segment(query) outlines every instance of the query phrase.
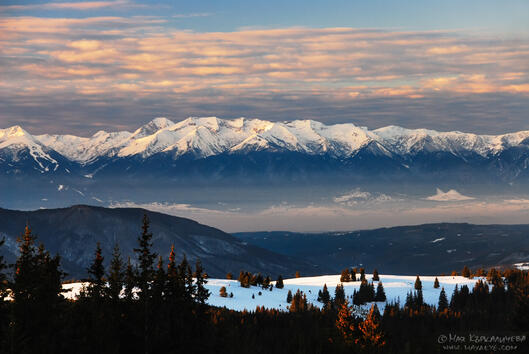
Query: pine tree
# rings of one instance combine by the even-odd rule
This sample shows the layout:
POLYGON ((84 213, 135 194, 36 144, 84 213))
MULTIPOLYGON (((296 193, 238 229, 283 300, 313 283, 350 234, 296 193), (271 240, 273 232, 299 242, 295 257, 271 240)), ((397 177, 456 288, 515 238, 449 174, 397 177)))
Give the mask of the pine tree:
POLYGON ((450 300, 450 309, 453 311, 457 311, 459 308, 459 290, 458 285, 457 283, 452 294, 452 296, 450 300))
POLYGON ((438 311, 441 312, 448 308, 448 302, 444 288, 445 287, 443 287, 440 293, 438 304, 438 311))
POLYGON ((337 284, 334 295, 334 302, 335 304, 338 308, 344 303, 345 299, 345 292, 342 284, 337 284))
POLYGON ((12 287, 14 303, 27 301, 34 296, 34 293, 37 279, 35 258, 36 254, 35 242, 36 238, 31 232, 29 226, 26 226, 24 234, 17 239, 17 243, 19 244, 19 256, 15 264, 14 282, 12 287))
POLYGON ((384 347, 386 343, 384 336, 380 327, 380 314, 378 308, 375 303, 371 308, 368 315, 364 321, 359 324, 358 329, 361 335, 356 341, 356 344, 358 344, 364 349, 377 351, 384 347))
POLYGON ((300 278, 301 276, 299 271, 296 271, 295 276, 296 278, 300 278))
POLYGON ((228 296, 227 294, 226 287, 222 286, 220 289, 219 295, 222 297, 226 297, 228 296))
POLYGON ((375 301, 380 302, 385 302, 386 300, 386 295, 383 287, 382 282, 379 281, 377 287, 375 298, 375 301))
POLYGON ((189 303, 193 302, 196 291, 196 287, 193 281, 191 268, 188 262, 185 253, 181 262, 178 267, 178 277, 183 281, 184 289, 184 300, 189 303))
POLYGON ((205 284, 207 284, 207 280, 204 278, 203 273, 203 268, 201 263, 200 260, 197 260, 195 268, 195 275, 196 279, 195 283, 196 285, 196 292, 195 301, 201 304, 205 304, 206 300, 209 298, 210 292, 205 288, 205 284))
POLYGON ((416 291, 416 300, 415 302, 418 307, 422 306, 424 305, 424 301, 422 289, 416 291))
POLYGON ((343 270, 342 270, 340 278, 340 282, 350 282, 351 280, 351 276, 350 272, 348 268, 347 268, 343 270))
POLYGON ((288 302, 286 303, 290 303, 292 302, 292 298, 293 298, 291 290, 289 290, 287 296, 286 301, 288 302))
POLYGON ((321 294, 321 301, 325 306, 323 307, 327 307, 329 305, 331 298, 330 299, 330 294, 326 285, 325 283, 322 291, 321 294))
POLYGON ((422 283, 419 276, 417 274, 416 280, 414 285, 414 289, 417 290, 422 290, 422 283))
POLYGON ((139 247, 134 249, 134 251, 137 255, 138 263, 138 272, 137 285, 139 289, 138 294, 140 301, 146 301, 150 296, 150 282, 154 276, 154 262, 157 256, 152 250, 152 239, 153 235, 149 231, 149 224, 150 224, 148 216, 144 213, 142 224, 142 232, 138 240, 139 247))
POLYGON ((465 265, 462 270, 461 274, 463 277, 470 278, 471 274, 470 269, 465 265))
POLYGON ((124 291, 125 299, 129 301, 133 300, 134 296, 134 289, 136 285, 136 275, 133 267, 131 261, 130 257, 128 257, 127 266, 125 271, 124 284, 124 291))
POLYGON ((346 344, 349 345, 353 344, 354 340, 354 333, 355 329, 354 324, 354 319, 352 313, 351 307, 346 299, 340 307, 337 317, 336 326, 346 344))
POLYGON ((306 295, 303 293, 298 289, 296 293, 292 298, 291 304, 289 308, 290 312, 302 312, 307 310, 308 309, 308 305, 306 295))
POLYGON ((375 281, 377 281, 381 280, 379 278, 379 274, 377 269, 374 269, 373 274, 372 280, 375 281))
POLYGON ((124 283, 123 264, 121 257, 120 249, 118 243, 114 247, 112 257, 109 268, 108 277, 108 284, 109 282, 108 293, 111 300, 117 301, 120 299, 120 295, 123 288, 124 283))
POLYGON ((279 275, 276 282, 275 287, 279 289, 285 288, 284 287, 283 279, 281 275, 279 275))
POLYGON ((262 286, 263 289, 267 289, 269 288, 271 284, 271 280, 270 276, 266 276, 268 277, 265 277, 263 281, 262 286))
POLYGON ((440 287, 440 286, 437 276, 434 281, 434 283, 433 287, 436 289, 440 287))
POLYGON ((19 245, 19 253, 15 265, 15 272, 11 288, 13 299, 13 319, 12 326, 13 344, 12 351, 16 353, 31 353, 42 352, 44 342, 48 351, 55 352, 57 343, 53 341, 61 312, 60 306, 64 299, 62 295, 62 281, 64 274, 60 267, 60 257, 57 255, 52 258, 42 245, 35 249, 36 238, 27 225, 24 234, 16 240, 19 245))
POLYGON ((233 274, 230 272, 228 272, 226 276, 226 279, 231 280, 233 279, 233 274))
POLYGON ((88 296, 92 299, 101 301, 100 300, 104 298, 106 291, 106 287, 104 275, 105 271, 103 263, 105 258, 102 255, 102 250, 99 242, 97 242, 93 260, 91 265, 87 270, 89 277, 88 296))
POLYGON ((185 292, 185 287, 184 280, 180 277, 178 265, 177 267, 176 262, 176 256, 174 248, 174 245, 172 245, 169 257, 169 262, 167 268, 167 288, 166 286, 167 295, 166 297, 172 302, 178 302, 183 301, 185 292))
POLYGON ((162 303, 164 294, 166 287, 166 275, 163 263, 163 260, 161 256, 159 256, 152 284, 152 294, 153 300, 157 303, 162 303))
POLYGON ((362 281, 366 279, 365 276, 365 270, 364 268, 360 268, 360 281, 362 281))
POLYGON ((351 281, 353 282, 357 281, 356 273, 357 275, 357 270, 356 268, 352 268, 350 272, 351 274, 351 281))

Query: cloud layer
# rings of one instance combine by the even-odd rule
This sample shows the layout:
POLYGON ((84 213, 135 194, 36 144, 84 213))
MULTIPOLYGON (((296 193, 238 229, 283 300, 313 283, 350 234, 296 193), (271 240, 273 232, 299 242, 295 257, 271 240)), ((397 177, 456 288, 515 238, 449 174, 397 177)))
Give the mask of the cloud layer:
POLYGON ((446 192, 442 191, 441 189, 437 188, 436 194, 428 197, 424 199, 431 201, 446 202, 451 202, 466 201, 476 199, 473 197, 463 195, 456 190, 452 189, 451 189, 446 192))
POLYGON ((529 200, 525 199, 504 200, 500 199, 492 200, 467 200, 463 209, 459 203, 420 203, 416 201, 381 203, 376 208, 352 207, 345 205, 318 205, 314 204, 298 205, 283 203, 266 207, 256 211, 222 210, 194 207, 186 204, 152 203, 138 204, 130 202, 112 203, 111 207, 140 207, 155 211, 193 219, 205 224, 216 227, 228 232, 247 231, 284 230, 305 232, 336 231, 368 229, 390 226, 443 222, 467 222, 479 224, 506 223, 504 224, 526 223, 529 216, 529 200))
MULTIPOLYGON (((406 126, 496 132, 529 128, 526 113, 529 106, 529 41, 523 38, 493 38, 453 32, 414 32, 345 28, 307 28, 243 29, 232 32, 195 32, 176 28, 172 16, 56 18, 23 16, 0 17, 0 100, 2 125, 21 123, 35 132, 57 130, 86 134, 102 127, 122 128, 135 126, 153 116, 164 115, 178 119, 191 115, 256 116, 267 119, 313 118, 331 122, 353 121, 375 127, 393 123, 406 126)), ((59 3, 52 6, 116 7, 115 2, 59 3)))

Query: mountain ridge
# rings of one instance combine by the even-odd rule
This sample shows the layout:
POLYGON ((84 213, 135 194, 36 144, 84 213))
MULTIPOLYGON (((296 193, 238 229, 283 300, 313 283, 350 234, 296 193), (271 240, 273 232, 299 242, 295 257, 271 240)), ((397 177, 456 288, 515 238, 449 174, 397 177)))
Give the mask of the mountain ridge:
POLYGON ((0 208, 0 239, 5 237, 6 243, 0 251, 12 263, 17 253, 16 238, 22 233, 26 224, 30 226, 33 232, 52 254, 58 253, 62 256, 64 269, 73 277, 86 277, 86 269, 92 260, 96 242, 100 242, 105 258, 105 265, 109 262, 115 243, 119 244, 124 261, 129 255, 134 262, 134 249, 137 245, 137 239, 141 232, 141 219, 145 213, 150 219, 150 230, 153 234, 153 250, 163 257, 165 263, 173 244, 179 259, 184 253, 193 265, 196 260, 200 259, 211 276, 224 277, 227 272, 237 273, 241 270, 266 273, 276 276, 280 274, 293 274, 296 268, 308 273, 315 272, 310 263, 269 251, 246 243, 216 228, 201 224, 191 219, 173 216, 138 208, 108 208, 86 205, 75 205, 70 207, 27 211, 12 210, 0 208))
MULTIPOLYGON (((425 150, 429 152, 436 151, 449 152, 457 156, 466 153, 474 152, 484 157, 496 154, 506 148, 529 144, 529 130, 496 135, 481 135, 456 131, 442 132, 424 129, 409 129, 391 125, 373 130, 350 123, 329 125, 313 120, 298 120, 287 122, 278 122, 241 118, 231 120, 212 117, 191 117, 176 123, 166 118, 156 118, 133 132, 112 132, 100 131, 90 137, 80 137, 72 135, 28 135, 44 150, 53 150, 72 161, 85 164, 102 157, 124 157, 139 156, 147 158, 159 153, 171 152, 176 157, 192 152, 198 158, 247 150, 282 150, 295 151, 313 155, 330 154, 336 157, 351 157, 361 149, 371 143, 376 143, 386 155, 406 155, 425 150)), ((17 126, 0 130, 0 149, 9 145, 10 136, 6 131, 23 129, 17 126)))

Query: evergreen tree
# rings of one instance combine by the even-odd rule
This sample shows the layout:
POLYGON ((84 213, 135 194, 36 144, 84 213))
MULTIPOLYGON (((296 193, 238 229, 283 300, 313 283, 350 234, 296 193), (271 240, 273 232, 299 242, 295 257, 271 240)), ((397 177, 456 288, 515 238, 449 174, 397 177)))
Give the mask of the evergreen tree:
POLYGON ((348 268, 347 268, 343 270, 342 270, 340 278, 340 282, 350 282, 351 280, 351 276, 350 272, 348 268))
POLYGON ((382 331, 380 327, 380 314, 377 305, 373 304, 365 320, 359 324, 358 329, 361 335, 359 337, 356 341, 356 344, 359 344, 364 350, 373 351, 378 351, 385 346, 386 342, 382 331))
POLYGON ((188 262, 185 253, 181 262, 178 267, 178 276, 183 283, 184 287, 184 300, 189 303, 193 302, 193 298, 196 293, 196 287, 193 281, 191 268, 188 262))
POLYGON ((222 297, 227 297, 227 294, 226 287, 222 286, 220 289, 219 295, 222 297))
POLYGON ((296 278, 300 278, 301 276, 299 271, 296 271, 295 276, 296 278))
POLYGON ((465 265, 462 270, 461 274, 463 277, 470 278, 471 274, 470 269, 465 265))
POLYGON ((434 281, 434 283, 433 287, 436 289, 440 287, 440 286, 437 276, 434 281))
POLYGON ((373 274, 372 280, 375 281, 377 281, 381 280, 379 278, 379 274, 377 269, 374 269, 373 274))
POLYGON ((109 296, 111 300, 117 301, 120 299, 120 295, 124 284, 123 263, 118 243, 114 247, 112 257, 109 268, 108 277, 108 285, 109 283, 108 292, 109 296))
POLYGON ((357 282, 357 278, 356 276, 357 272, 357 268, 352 268, 351 271, 351 281, 355 282, 356 280, 357 282))
POLYGON ((352 345, 354 341, 354 331, 355 333, 354 319, 351 308, 347 300, 341 305, 338 313, 336 322, 336 326, 342 337, 342 338, 347 345, 352 345))
POLYGON ((125 271, 124 282, 124 291, 125 299, 129 301, 133 300, 134 296, 134 289, 136 285, 136 275, 133 267, 131 261, 130 257, 128 257, 127 266, 125 271))
POLYGON ((279 275, 276 282, 275 287, 279 289, 285 288, 284 287, 283 279, 281 275, 279 275))
POLYGON ((414 285, 414 289, 417 290, 422 290, 422 283, 419 276, 417 274, 416 280, 414 285))
POLYGON ((452 294, 452 296, 450 302, 450 309, 453 311, 457 311, 459 307, 458 305, 459 295, 459 290, 458 285, 457 283, 452 294))
POLYGON ((15 304, 18 302, 25 302, 34 297, 35 288, 37 285, 37 279, 36 259, 35 237, 31 232, 29 226, 26 226, 24 234, 16 240, 19 245, 19 255, 15 264, 15 269, 14 280, 12 288, 13 296, 15 304))
POLYGON ((302 312, 308 310, 308 305, 306 295, 298 289, 297 291, 292 298, 291 304, 289 308, 290 312, 302 312))
POLYGON ((88 296, 92 299, 96 300, 100 300, 104 298, 106 291, 106 287, 104 275, 105 271, 103 263, 104 259, 102 255, 102 250, 99 242, 97 242, 93 260, 91 265, 87 270, 89 277, 88 296))
POLYGON ((153 300, 157 303, 161 303, 163 299, 164 294, 166 287, 166 274, 164 269, 163 260, 161 256, 159 256, 152 284, 152 294, 153 300))
POLYGON ((448 308, 448 302, 444 288, 445 287, 443 287, 440 293, 438 304, 438 311, 441 312, 448 308))
POLYGON ((291 290, 289 290, 287 296, 286 301, 288 302, 286 303, 290 303, 292 302, 292 298, 293 298, 291 290))
POLYGON ((365 270, 364 268, 360 268, 360 281, 364 281, 366 279, 365 276, 365 270))
POLYGON ((18 238, 19 252, 15 265, 15 272, 11 288, 13 299, 13 319, 12 328, 13 342, 12 351, 16 353, 33 353, 42 352, 44 347, 49 352, 57 352, 60 345, 57 341, 56 327, 60 326, 59 320, 61 313, 60 307, 64 299, 62 295, 62 281, 64 274, 60 267, 60 256, 51 257, 42 244, 37 250, 35 246, 36 238, 27 225, 24 234, 18 238))
POLYGON ((184 280, 180 277, 178 265, 177 267, 176 262, 176 256, 174 248, 174 245, 172 245, 169 257, 169 262, 167 268, 167 284, 166 289, 167 293, 166 297, 172 302, 179 302, 184 300, 185 287, 184 280))
POLYGON ((142 232, 138 239, 138 247, 133 250, 137 254, 138 264, 137 285, 139 289, 138 294, 140 301, 146 301, 150 296, 150 282, 154 277, 154 262, 157 256, 152 250, 152 234, 149 230, 149 224, 150 224, 148 216, 144 213, 142 224, 142 232))
POLYGON ((422 289, 416 291, 416 305, 419 307, 424 305, 424 301, 422 289))
POLYGON ((328 305, 330 303, 331 297, 330 299, 330 294, 326 285, 325 283, 321 294, 321 301, 324 305, 328 305))
POLYGON ((268 289, 271 285, 271 280, 270 276, 268 276, 263 280, 262 287, 264 289, 268 289))
POLYGON ((209 297, 210 293, 205 287, 205 285, 207 281, 203 275, 203 271, 204 271, 201 263, 200 260, 197 260, 195 268, 195 272, 196 282, 195 280, 196 288, 196 292, 195 301, 203 305, 209 297))
POLYGON ((233 279, 233 274, 230 272, 228 272, 226 276, 226 279, 231 280, 233 279))
POLYGON ((386 300, 386 295, 383 287, 382 282, 379 281, 377 287, 375 298, 375 301, 380 302, 385 302, 386 300))
POLYGON ((335 305, 339 308, 345 301, 345 292, 342 284, 337 284, 334 295, 334 301, 335 305))

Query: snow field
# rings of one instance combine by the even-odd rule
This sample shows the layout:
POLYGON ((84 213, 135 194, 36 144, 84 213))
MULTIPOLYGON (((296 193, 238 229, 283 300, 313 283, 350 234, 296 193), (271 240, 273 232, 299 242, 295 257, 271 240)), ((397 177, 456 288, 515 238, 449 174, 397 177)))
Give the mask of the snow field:
MULTIPOLYGON (((306 294, 308 302, 321 308, 322 304, 317 301, 318 292, 326 284, 331 297, 334 297, 334 290, 340 279, 340 275, 326 275, 322 276, 293 278, 284 280, 284 289, 275 289, 275 281, 273 291, 259 287, 242 288, 237 280, 217 279, 208 279, 206 287, 211 293, 207 303, 211 305, 239 311, 247 310, 254 311, 257 306, 287 311, 289 304, 285 301, 289 290, 294 294, 299 289, 306 294), (222 286, 226 287, 227 297, 219 296, 220 290, 222 286), (233 298, 229 297, 229 293, 233 293, 233 298)), ((471 291, 474 285, 480 278, 469 279, 459 276, 437 276, 440 286, 437 290, 433 287, 435 276, 420 276, 424 300, 427 304, 437 306, 440 292, 443 286, 449 302, 456 285, 467 285, 471 291)), ((403 305, 406 299, 407 292, 414 291, 415 276, 389 275, 379 275, 380 281, 382 281, 388 302, 394 302, 398 301, 403 305)), ((63 295, 70 299, 75 299, 82 287, 82 283, 63 284, 64 290, 70 290, 63 295)), ((345 294, 351 304, 354 289, 358 290, 360 286, 360 281, 343 283, 345 294)), ((384 308, 386 303, 377 303, 381 312, 384 308)), ((372 274, 366 274, 366 279, 371 282, 372 274)), ((366 304, 362 308, 369 308, 372 304, 366 304)), ((374 281, 375 290, 379 282, 374 281)))

